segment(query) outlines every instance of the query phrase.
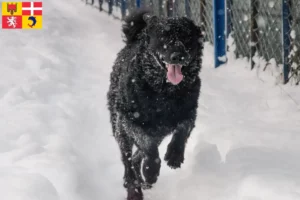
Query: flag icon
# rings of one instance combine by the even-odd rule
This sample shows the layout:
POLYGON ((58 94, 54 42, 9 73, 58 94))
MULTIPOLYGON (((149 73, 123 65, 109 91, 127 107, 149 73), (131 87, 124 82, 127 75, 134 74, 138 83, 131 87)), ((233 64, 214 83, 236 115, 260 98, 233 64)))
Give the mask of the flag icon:
POLYGON ((41 29, 42 27, 42 2, 2 2, 2 28, 5 29, 41 29))
POLYGON ((22 25, 23 29, 41 29, 42 27, 42 2, 22 2, 22 25))

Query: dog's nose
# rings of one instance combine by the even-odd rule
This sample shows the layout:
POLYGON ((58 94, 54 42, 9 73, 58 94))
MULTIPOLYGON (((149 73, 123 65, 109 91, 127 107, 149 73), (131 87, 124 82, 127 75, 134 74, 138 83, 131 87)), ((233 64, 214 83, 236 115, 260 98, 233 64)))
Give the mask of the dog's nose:
POLYGON ((174 62, 179 62, 184 60, 184 55, 182 53, 178 52, 173 52, 170 56, 171 61, 174 62))

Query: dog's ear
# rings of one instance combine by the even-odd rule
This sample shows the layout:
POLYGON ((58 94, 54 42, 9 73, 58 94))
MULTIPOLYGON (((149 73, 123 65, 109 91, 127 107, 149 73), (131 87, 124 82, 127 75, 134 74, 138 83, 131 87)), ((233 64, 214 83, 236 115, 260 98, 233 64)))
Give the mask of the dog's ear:
POLYGON ((196 34, 199 39, 203 39, 202 27, 197 25, 194 23, 193 23, 195 28, 196 29, 194 29, 196 34))
POLYGON ((143 18, 147 25, 150 25, 158 23, 158 17, 154 15, 150 15, 149 13, 146 14, 145 15, 144 13, 143 18))
POLYGON ((198 33, 199 37, 203 38, 201 37, 203 37, 202 31, 202 27, 196 25, 197 35, 198 33))

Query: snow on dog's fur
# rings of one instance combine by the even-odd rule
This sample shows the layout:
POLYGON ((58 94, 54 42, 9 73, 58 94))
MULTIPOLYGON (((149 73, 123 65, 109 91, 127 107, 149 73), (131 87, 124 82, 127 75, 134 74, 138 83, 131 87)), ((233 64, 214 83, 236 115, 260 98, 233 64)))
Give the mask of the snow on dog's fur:
POLYGON ((172 139, 167 149, 164 159, 171 168, 179 168, 184 161, 185 145, 195 125, 196 113, 201 84, 199 74, 201 68, 203 43, 200 28, 187 18, 160 18, 152 15, 147 9, 136 11, 127 17, 123 26, 123 31, 126 38, 126 46, 119 52, 111 74, 108 96, 108 102, 111 118, 111 122, 114 136, 120 147, 122 161, 125 167, 124 180, 124 186, 128 192, 128 200, 139 200, 143 199, 142 189, 150 188, 156 182, 160 172, 161 160, 159 156, 158 146, 167 135, 172 134, 172 139), (133 145, 137 146, 137 151, 133 154, 133 145), (142 179, 141 170, 145 179, 142 179), (142 160, 144 161, 141 167, 142 160))

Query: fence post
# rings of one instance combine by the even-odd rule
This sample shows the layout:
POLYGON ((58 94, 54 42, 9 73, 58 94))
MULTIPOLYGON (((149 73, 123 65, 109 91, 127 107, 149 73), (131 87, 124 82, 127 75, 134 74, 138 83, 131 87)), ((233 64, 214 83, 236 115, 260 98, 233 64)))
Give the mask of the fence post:
POLYGON ((141 7, 141 0, 136 0, 136 7, 139 8, 141 7))
POLYGON ((253 58, 257 52, 258 48, 258 35, 259 33, 258 26, 256 18, 258 14, 258 10, 259 4, 258 0, 251 0, 251 5, 250 3, 251 9, 251 13, 250 17, 251 21, 250 33, 251 37, 250 46, 250 54, 251 66, 251 70, 253 69, 255 64, 253 60, 253 58))
POLYGON ((285 85, 287 83, 289 78, 288 78, 290 70, 289 53, 290 55, 291 45, 291 37, 290 39, 291 28, 292 18, 291 11, 290 9, 292 5, 291 0, 282 0, 282 21, 283 21, 282 25, 282 30, 283 34, 282 35, 283 47, 282 52, 283 50, 283 81, 285 85))
POLYGON ((225 0, 214 0, 214 5, 213 3, 214 11, 214 41, 215 61, 215 67, 219 67, 219 66, 227 61, 226 54, 226 40, 225 17, 225 0))
POLYGON ((122 19, 124 19, 126 15, 126 0, 121 0, 121 11, 122 19))
POLYGON ((164 16, 163 4, 163 0, 158 0, 159 10, 158 9, 159 13, 159 16, 164 16))
POLYGON ((226 12, 227 16, 226 14, 227 18, 227 38, 228 38, 230 33, 231 33, 233 29, 232 18, 232 10, 233 0, 227 0, 226 2, 227 14, 226 12))
POLYGON ((205 12, 206 4, 206 0, 200 0, 200 23, 201 23, 200 25, 202 29, 203 32, 205 32, 205 27, 208 27, 206 22, 205 19, 205 12))
POLYGON ((190 0, 185 0, 185 12, 187 17, 190 18, 191 18, 191 13, 190 0))
POLYGON ((167 0, 167 16, 169 17, 173 17, 174 15, 174 9, 173 0, 167 0))
POLYGON ((108 7, 109 5, 108 13, 109 15, 112 14, 113 8, 113 0, 108 0, 108 7))

